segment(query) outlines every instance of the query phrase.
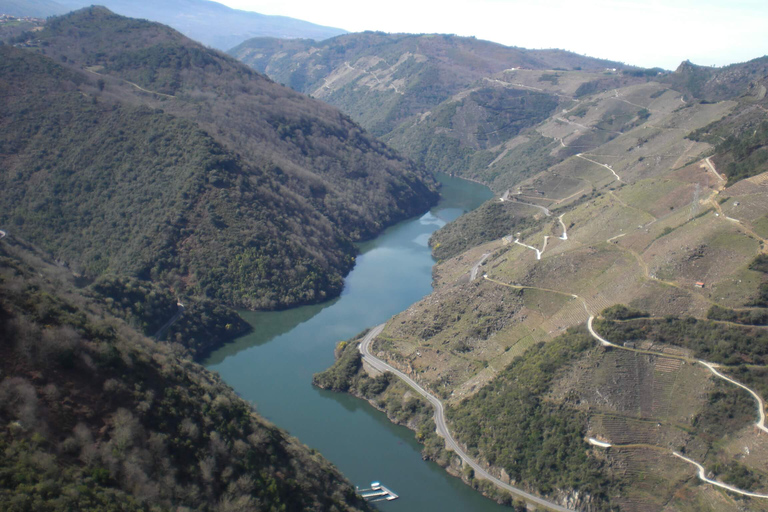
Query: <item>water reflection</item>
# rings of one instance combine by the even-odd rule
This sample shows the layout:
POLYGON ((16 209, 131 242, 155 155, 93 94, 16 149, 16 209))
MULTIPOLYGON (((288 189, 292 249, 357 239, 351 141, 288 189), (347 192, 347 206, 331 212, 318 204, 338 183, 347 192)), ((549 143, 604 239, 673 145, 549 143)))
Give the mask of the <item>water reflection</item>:
POLYGON ((236 355, 243 350, 266 343, 279 336, 292 330, 301 324, 308 321, 325 309, 337 304, 339 297, 330 301, 320 304, 295 308, 290 310, 274 312, 248 311, 240 311, 239 314, 253 329, 250 333, 237 339, 211 354, 206 363, 207 367, 219 364, 227 357, 236 355))

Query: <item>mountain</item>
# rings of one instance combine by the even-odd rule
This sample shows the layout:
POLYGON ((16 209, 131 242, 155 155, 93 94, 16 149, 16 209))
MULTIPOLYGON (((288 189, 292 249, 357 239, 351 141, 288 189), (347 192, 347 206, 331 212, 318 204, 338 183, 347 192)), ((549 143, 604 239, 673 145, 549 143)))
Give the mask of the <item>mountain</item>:
MULTIPOLYGON (((289 17, 260 14, 256 12, 234 9, 210 0, 168 0, 161 2, 154 2, 146 0, 105 0, 98 3, 116 13, 125 16, 150 20, 170 26, 189 37, 205 45, 222 50, 227 50, 250 38, 257 37, 300 38, 313 39, 317 41, 347 33, 340 28, 327 27, 289 17)), ((71 9, 77 9, 89 6, 93 3, 83 0, 60 0, 59 3, 71 9)))
POLYGON ((470 168, 485 167, 500 153, 495 148, 546 119, 575 93, 578 85, 563 93, 559 77, 568 76, 570 84, 582 84, 586 78, 595 83, 584 86, 597 89, 610 84, 614 87, 643 79, 645 71, 614 62, 591 58, 560 50, 527 50, 470 38, 447 35, 386 34, 366 32, 358 34, 349 34, 318 43, 298 40, 252 39, 230 50, 230 54, 276 80, 340 108, 382 140, 429 169, 471 177, 470 168))
POLYGON ((24 510, 135 511, 157 510, 246 511, 303 510, 370 510, 339 471, 321 457, 262 418, 215 375, 189 360, 184 352, 143 337, 75 287, 76 277, 12 234, 0 239, 0 421, 3 427, 0 433, 0 509, 10 511, 24 510))
MULTIPOLYGON (((435 106, 421 119, 401 124, 388 135, 455 173, 491 185, 498 197, 437 231, 429 242, 438 261, 433 271, 435 291, 389 321, 369 352, 406 374, 443 402, 447 425, 461 449, 499 479, 571 510, 712 511, 768 510, 768 472, 764 415, 768 310, 768 135, 765 58, 720 69, 700 68, 685 62, 674 74, 650 70, 501 70, 435 106)), ((336 365, 316 378, 317 384, 361 395, 416 430, 425 454, 499 502, 511 503, 510 494, 477 476, 434 435, 429 403, 361 364, 356 342, 340 347, 336 365)))
POLYGON ((37 244, 88 280, 110 273, 152 281, 177 295, 198 297, 237 307, 276 308, 320 301, 338 294, 357 253, 352 242, 374 236, 388 225, 422 211, 436 199, 434 180, 422 170, 373 138, 336 109, 282 87, 223 54, 205 48, 163 25, 118 16, 103 8, 89 8, 51 20, 20 47, 1 46, 0 79, 8 101, 1 106, 0 143, 4 169, 0 177, 1 225, 37 244))
POLYGON ((247 41, 228 51, 231 55, 280 82, 338 107, 376 135, 384 137, 402 123, 419 118, 438 105, 483 78, 510 68, 549 69, 553 68, 602 70, 606 68, 626 68, 623 64, 590 58, 559 50, 526 50, 472 38, 432 34, 417 35, 365 32, 343 35, 323 42, 258 38, 247 41))

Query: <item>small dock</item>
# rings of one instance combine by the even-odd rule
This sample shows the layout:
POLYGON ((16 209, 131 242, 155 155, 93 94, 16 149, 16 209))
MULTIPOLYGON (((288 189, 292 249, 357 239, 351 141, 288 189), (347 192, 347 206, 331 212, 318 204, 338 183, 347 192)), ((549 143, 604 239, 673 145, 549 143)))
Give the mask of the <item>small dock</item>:
POLYGON ((357 493, 368 502, 389 501, 396 500, 399 496, 389 489, 384 486, 379 482, 372 482, 370 488, 366 489, 357 489, 357 493))

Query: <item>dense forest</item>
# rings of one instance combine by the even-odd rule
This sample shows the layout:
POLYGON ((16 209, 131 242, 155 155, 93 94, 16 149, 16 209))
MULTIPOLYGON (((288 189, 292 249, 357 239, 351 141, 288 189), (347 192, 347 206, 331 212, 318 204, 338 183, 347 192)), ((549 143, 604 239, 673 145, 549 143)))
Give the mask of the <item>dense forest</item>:
POLYGON ((419 168, 374 139, 338 111, 280 86, 227 56, 205 48, 162 25, 117 16, 102 8, 90 8, 48 21, 44 30, 30 35, 32 48, 22 50, 7 46, 1 47, 0 80, 9 100, 0 107, 0 150, 4 164, 0 180, 0 224, 41 246, 78 273, 92 279, 103 274, 127 275, 161 284, 164 289, 238 307, 273 309, 320 301, 338 294, 357 253, 352 242, 372 237, 389 224, 420 212, 436 199, 434 180, 419 168))
POLYGON ((189 509, 205 511, 355 510, 368 508, 335 468, 304 446, 264 420, 217 377, 191 361, 187 352, 178 345, 159 344, 141 335, 74 287, 75 277, 16 240, 7 237, 0 242, 0 372, 0 423, 0 509, 8 511, 135 511, 189 509))

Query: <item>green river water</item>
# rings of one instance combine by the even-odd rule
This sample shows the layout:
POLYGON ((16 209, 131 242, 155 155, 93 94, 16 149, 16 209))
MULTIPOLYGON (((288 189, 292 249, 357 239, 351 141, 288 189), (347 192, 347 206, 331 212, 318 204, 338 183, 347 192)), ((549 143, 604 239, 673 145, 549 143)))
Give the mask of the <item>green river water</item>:
POLYGON ((338 341, 350 338, 366 328, 382 323, 431 292, 431 270, 434 263, 427 244, 430 235, 442 225, 475 208, 493 195, 482 185, 442 175, 439 179, 443 185, 440 204, 421 217, 405 221, 389 229, 376 239, 361 245, 355 267, 345 281, 345 287, 340 297, 327 303, 279 312, 241 312, 242 317, 254 327, 254 331, 213 353, 205 365, 216 372, 244 398, 254 403, 261 414, 328 458, 355 484, 363 488, 377 479, 400 496, 398 500, 376 504, 380 510, 394 512, 509 511, 484 497, 433 463, 423 461, 412 431, 389 422, 385 415, 362 400, 343 394, 319 390, 311 385, 312 375, 333 364, 333 350, 338 341))

